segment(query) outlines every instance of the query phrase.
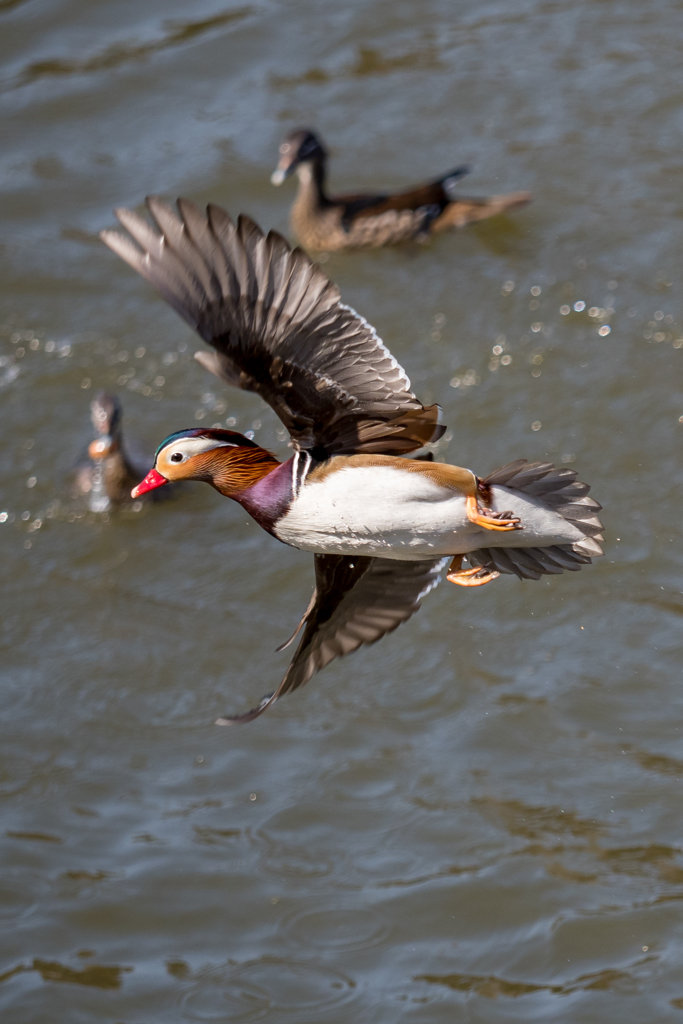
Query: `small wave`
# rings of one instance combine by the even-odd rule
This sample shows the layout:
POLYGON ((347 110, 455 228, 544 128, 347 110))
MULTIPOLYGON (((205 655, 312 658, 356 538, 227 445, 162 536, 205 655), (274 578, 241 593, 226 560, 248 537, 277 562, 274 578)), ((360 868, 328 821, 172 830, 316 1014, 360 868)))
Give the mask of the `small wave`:
POLYGON ((127 64, 143 61, 158 53, 193 41, 206 34, 247 17, 252 11, 252 7, 240 7, 200 21, 168 22, 164 25, 166 32, 161 38, 145 43, 114 43, 98 53, 82 59, 50 58, 30 63, 12 79, 0 86, 0 90, 16 89, 42 79, 84 75, 116 69, 127 64))

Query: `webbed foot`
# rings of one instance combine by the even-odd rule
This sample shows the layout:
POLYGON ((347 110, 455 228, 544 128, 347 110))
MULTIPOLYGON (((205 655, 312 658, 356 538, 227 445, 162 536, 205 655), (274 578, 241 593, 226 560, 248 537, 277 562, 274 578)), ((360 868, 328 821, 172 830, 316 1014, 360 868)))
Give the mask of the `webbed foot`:
POLYGON ((519 518, 508 511, 499 513, 488 510, 486 514, 481 511, 478 504, 476 495, 468 495, 466 499, 466 511, 469 521, 485 529, 496 531, 508 531, 523 528, 519 518))
POLYGON ((470 587, 476 587, 481 586, 499 577, 500 573, 482 566, 476 566, 465 570, 461 569, 463 556, 459 555, 454 557, 448 572, 447 577, 448 581, 461 586, 470 587))

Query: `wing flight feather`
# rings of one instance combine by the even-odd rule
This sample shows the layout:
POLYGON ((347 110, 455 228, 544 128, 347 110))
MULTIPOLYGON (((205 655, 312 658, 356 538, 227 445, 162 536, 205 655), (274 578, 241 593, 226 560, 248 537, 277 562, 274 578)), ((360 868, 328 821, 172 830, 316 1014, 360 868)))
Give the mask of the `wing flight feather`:
POLYGON ((410 562, 369 557, 315 554, 316 587, 309 606, 290 643, 303 627, 303 634, 286 674, 276 692, 264 698, 257 707, 242 715, 222 717, 217 723, 224 725, 251 721, 260 716, 274 701, 308 682, 313 675, 335 659, 350 653, 365 644, 372 644, 407 620, 419 609, 422 598, 439 583, 441 570, 448 559, 410 562))
POLYGON ((179 214, 156 197, 146 201, 156 227, 131 210, 115 211, 128 236, 114 231, 102 231, 102 240, 148 281, 215 351, 216 356, 198 355, 202 363, 232 385, 256 392, 275 410, 292 436, 296 448, 315 450, 317 457, 368 451, 404 455, 443 435, 438 406, 423 407, 413 393, 408 377, 369 323, 341 301, 338 289, 301 249, 292 249, 283 237, 272 231, 266 236, 250 218, 241 215, 236 225, 224 210, 211 204, 205 215, 189 200, 178 200, 179 214))

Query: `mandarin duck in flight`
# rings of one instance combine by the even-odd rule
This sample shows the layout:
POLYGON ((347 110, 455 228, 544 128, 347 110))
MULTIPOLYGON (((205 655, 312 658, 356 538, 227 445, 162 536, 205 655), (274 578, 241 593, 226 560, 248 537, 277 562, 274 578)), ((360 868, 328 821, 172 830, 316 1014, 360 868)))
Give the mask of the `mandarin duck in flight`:
POLYGON ((256 393, 273 408, 289 432, 295 454, 284 463, 248 438, 230 430, 197 428, 173 432, 159 445, 153 468, 132 494, 140 495, 178 480, 202 480, 240 504, 273 538, 315 555, 315 591, 290 643, 303 632, 281 686, 247 714, 219 719, 218 724, 251 721, 282 695, 302 685, 332 660, 380 638, 411 618, 449 560, 448 580, 464 586, 482 586, 504 573, 531 579, 577 569, 601 553, 599 507, 571 469, 517 460, 482 479, 467 468, 406 457, 443 435, 438 406, 424 407, 412 392, 408 377, 367 321, 340 300, 339 290, 311 260, 274 231, 266 236, 251 219, 241 215, 236 225, 222 209, 209 205, 206 215, 186 199, 177 201, 180 215, 156 197, 146 200, 157 230, 135 213, 121 208, 116 215, 131 237, 112 231, 101 232, 104 242, 144 277, 214 350, 196 353, 200 362, 229 384, 256 393))
POLYGON ((529 192, 518 192, 485 198, 457 197, 453 191, 458 180, 469 172, 467 167, 457 167, 435 181, 395 194, 354 194, 329 197, 326 191, 326 174, 327 152, 315 134, 303 128, 290 134, 280 146, 280 159, 270 181, 279 186, 294 172, 299 178, 298 193, 291 210, 291 226, 301 244, 316 251, 379 247, 415 239, 424 241, 429 235, 491 217, 508 209, 526 204, 531 197, 529 192))

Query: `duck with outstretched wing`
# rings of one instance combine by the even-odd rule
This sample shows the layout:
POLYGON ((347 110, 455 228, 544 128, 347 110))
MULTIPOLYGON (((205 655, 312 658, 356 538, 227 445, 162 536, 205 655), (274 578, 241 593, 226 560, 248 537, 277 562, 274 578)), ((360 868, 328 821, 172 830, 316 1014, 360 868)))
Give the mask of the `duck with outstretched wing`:
POLYGON ((197 360, 227 383, 257 393, 274 409, 291 435, 294 456, 283 462, 245 436, 230 430, 195 428, 172 432, 158 448, 153 468, 133 492, 135 497, 177 480, 202 480, 241 504, 265 530, 287 545, 315 553, 315 592, 291 641, 303 634, 279 688, 246 714, 221 718, 219 724, 252 721, 280 696, 302 685, 332 660, 378 639, 412 617, 450 559, 447 579, 462 586, 480 586, 507 572, 526 579, 577 569, 602 552, 599 508, 573 470, 519 460, 482 479, 468 469, 408 456, 443 435, 438 406, 424 407, 414 395, 408 377, 370 325, 342 301, 338 290, 313 261, 275 232, 265 235, 251 219, 241 216, 235 224, 224 210, 210 205, 205 214, 187 200, 178 200, 179 214, 157 198, 146 200, 154 225, 130 210, 115 211, 127 233, 102 231, 103 241, 143 276, 213 349, 196 353, 197 360))

